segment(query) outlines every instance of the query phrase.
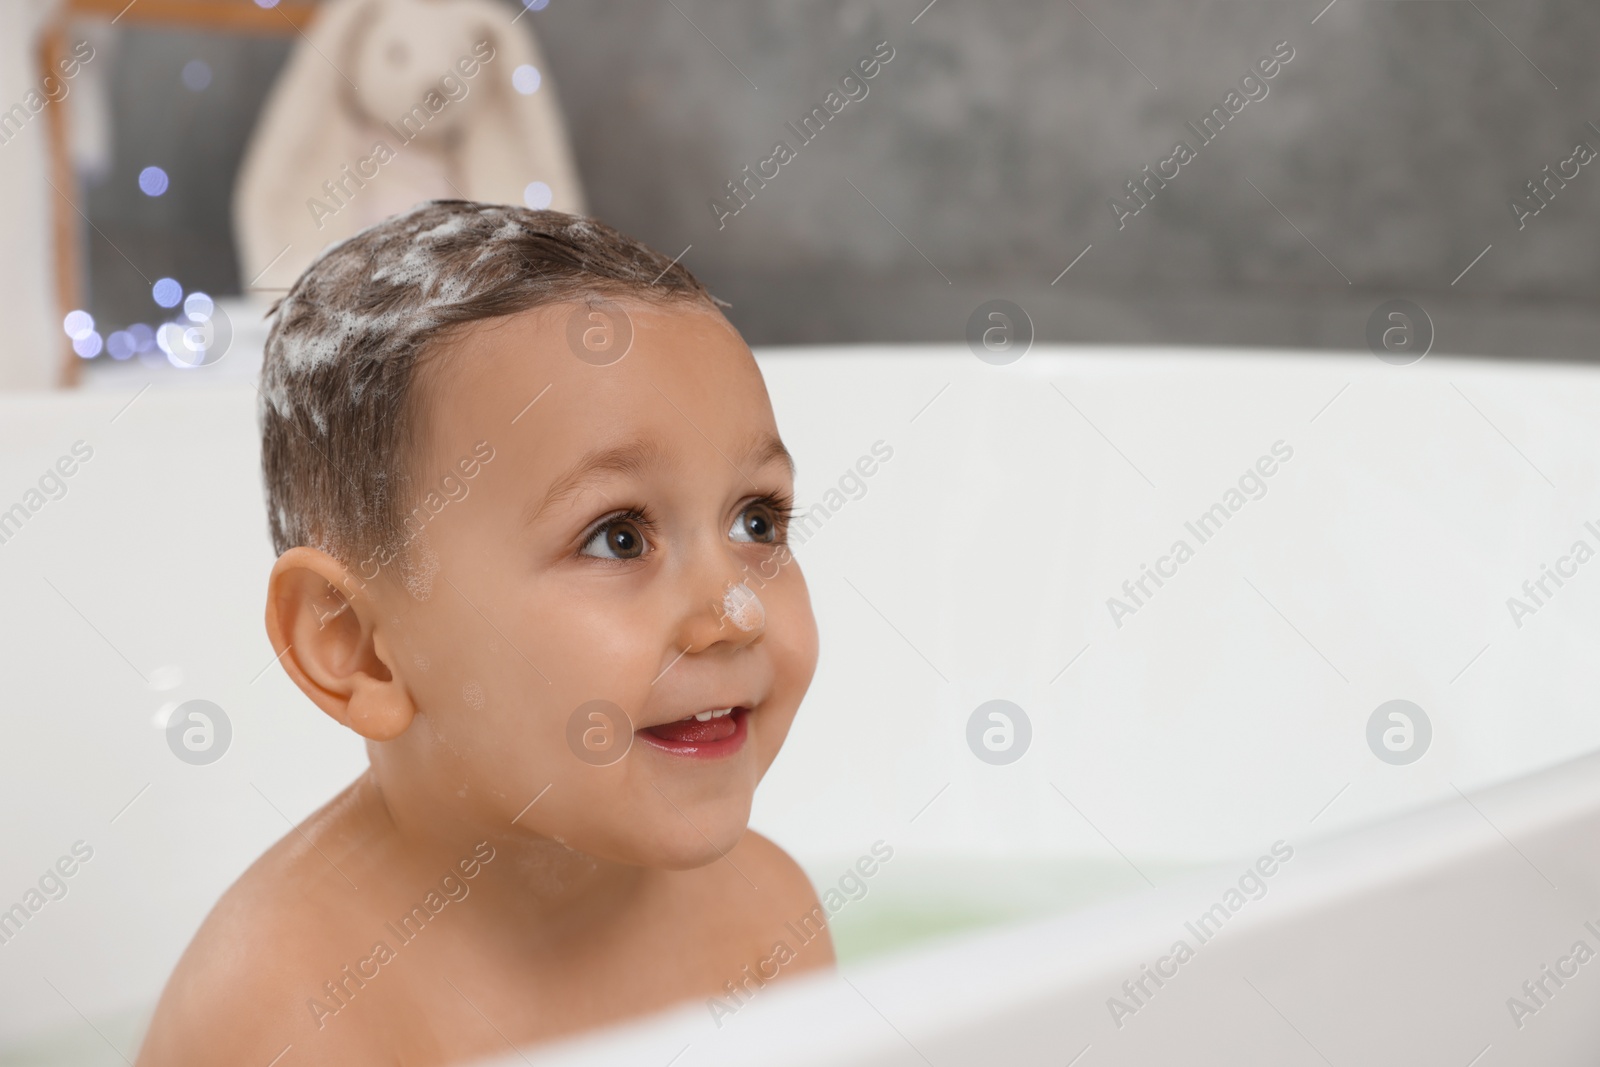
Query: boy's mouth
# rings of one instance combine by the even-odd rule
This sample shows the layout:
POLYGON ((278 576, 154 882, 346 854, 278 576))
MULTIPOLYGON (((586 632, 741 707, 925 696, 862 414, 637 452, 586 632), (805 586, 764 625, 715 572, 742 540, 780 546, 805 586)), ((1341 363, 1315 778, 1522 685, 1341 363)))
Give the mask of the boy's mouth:
POLYGON ((707 758, 730 754, 741 746, 747 731, 745 722, 750 710, 742 705, 726 708, 712 709, 687 716, 680 720, 641 729, 638 735, 659 747, 678 754, 707 758))

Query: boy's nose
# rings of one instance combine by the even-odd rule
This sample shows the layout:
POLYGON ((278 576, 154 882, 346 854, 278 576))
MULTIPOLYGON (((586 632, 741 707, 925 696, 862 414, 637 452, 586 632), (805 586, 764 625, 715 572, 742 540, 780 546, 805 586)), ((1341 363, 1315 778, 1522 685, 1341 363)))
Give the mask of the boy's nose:
POLYGON ((764 632, 766 623, 765 608, 756 590, 739 574, 724 579, 719 596, 706 596, 701 605, 686 622, 685 644, 691 651, 701 651, 720 643, 735 648, 748 645, 759 639, 764 632))
POLYGON ((744 581, 729 583, 724 592, 722 607, 722 615, 741 631, 748 633, 765 627, 765 608, 756 592, 744 581))

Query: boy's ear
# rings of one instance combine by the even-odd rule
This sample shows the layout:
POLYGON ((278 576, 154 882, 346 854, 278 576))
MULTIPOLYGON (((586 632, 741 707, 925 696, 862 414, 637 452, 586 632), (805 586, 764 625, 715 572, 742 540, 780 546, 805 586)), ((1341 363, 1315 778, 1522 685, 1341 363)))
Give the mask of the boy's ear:
POLYGON ((281 554, 270 573, 265 618, 269 638, 287 674, 329 716, 371 741, 388 741, 407 730, 417 709, 403 684, 388 667, 393 654, 376 632, 379 609, 364 584, 327 553, 301 545, 281 554))

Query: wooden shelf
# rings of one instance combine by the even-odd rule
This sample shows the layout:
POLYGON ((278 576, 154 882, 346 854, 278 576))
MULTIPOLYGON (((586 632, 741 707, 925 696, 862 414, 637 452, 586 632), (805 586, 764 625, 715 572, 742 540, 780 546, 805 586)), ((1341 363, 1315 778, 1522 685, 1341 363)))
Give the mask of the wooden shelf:
MULTIPOLYGON (((308 0, 282 0, 266 9, 248 0, 65 0, 39 35, 38 56, 39 71, 54 71, 70 54, 68 26, 75 21, 102 20, 121 25, 161 26, 259 36, 302 35, 315 16, 318 5, 308 0)), ((71 117, 65 97, 45 110, 49 179, 55 193, 52 204, 52 224, 55 261, 53 266, 60 314, 79 306, 83 290, 78 240, 81 226, 88 223, 76 201, 76 183, 70 162, 67 133, 71 117)), ((81 360, 67 343, 61 357, 59 383, 67 388, 79 384, 81 360)))
POLYGON ((270 35, 297 34, 312 21, 318 6, 306 0, 282 0, 272 8, 261 8, 251 0, 131 0, 65 0, 63 16, 67 18, 102 18, 122 24, 162 24, 195 29, 270 35))

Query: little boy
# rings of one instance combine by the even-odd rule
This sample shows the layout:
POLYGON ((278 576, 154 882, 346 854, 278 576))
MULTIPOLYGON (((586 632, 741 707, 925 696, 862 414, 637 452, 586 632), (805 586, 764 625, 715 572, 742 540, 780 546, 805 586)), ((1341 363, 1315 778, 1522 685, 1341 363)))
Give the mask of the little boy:
MULTIPOLYGON (((688 270, 602 224, 556 212, 434 200, 326 250, 275 308, 261 379, 264 478, 276 562, 268 581, 266 627, 285 671, 321 710, 366 739, 369 770, 251 865, 215 906, 169 979, 141 1052, 139 1065, 445 1064, 489 1055, 694 998, 721 996, 783 939, 785 922, 819 908, 808 879, 781 849, 746 828, 754 789, 780 749, 816 665, 817 637, 805 582, 784 540, 792 503, 792 467, 751 352, 688 270)), ((805 944, 784 974, 832 965, 832 946, 825 936, 805 944)))

